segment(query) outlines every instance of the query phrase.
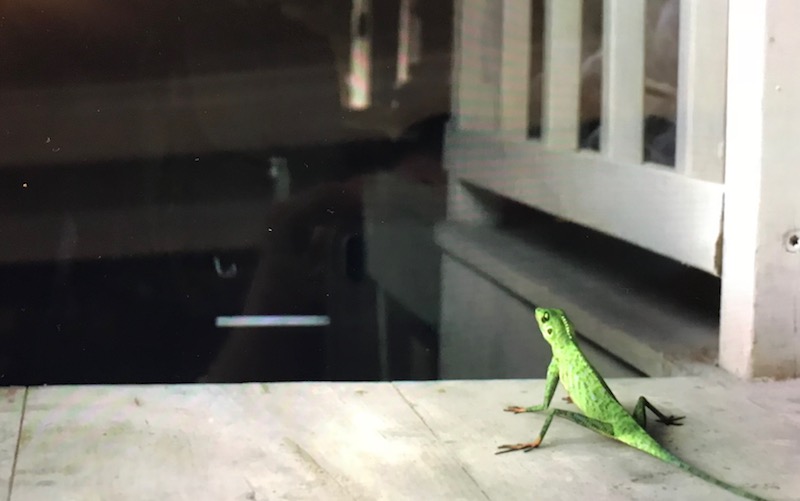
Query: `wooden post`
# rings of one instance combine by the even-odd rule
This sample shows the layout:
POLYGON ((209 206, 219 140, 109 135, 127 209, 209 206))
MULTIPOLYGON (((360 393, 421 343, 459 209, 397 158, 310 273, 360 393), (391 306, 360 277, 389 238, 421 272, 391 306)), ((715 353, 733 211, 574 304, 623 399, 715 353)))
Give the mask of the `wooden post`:
POLYGON ((800 314, 798 310, 800 295, 800 164, 800 142, 797 131, 797 122, 800 111, 800 34, 796 27, 796 19, 800 18, 800 2, 789 0, 754 1, 750 0, 729 0, 727 119, 724 232, 720 350, 720 366, 742 377, 796 378, 800 372, 800 314))

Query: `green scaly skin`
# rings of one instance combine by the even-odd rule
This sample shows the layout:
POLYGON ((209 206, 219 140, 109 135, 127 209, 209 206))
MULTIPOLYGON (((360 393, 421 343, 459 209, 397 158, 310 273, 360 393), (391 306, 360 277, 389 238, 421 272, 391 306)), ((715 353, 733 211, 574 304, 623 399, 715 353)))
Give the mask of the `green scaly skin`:
POLYGON ((500 446, 498 454, 519 450, 528 452, 540 446, 554 416, 559 416, 647 453, 741 497, 757 501, 768 501, 763 498, 714 477, 680 459, 665 449, 645 431, 646 420, 645 409, 649 409, 659 417, 658 421, 668 425, 680 425, 681 417, 667 416, 654 407, 645 397, 640 397, 632 414, 628 413, 581 351, 576 341, 573 326, 562 310, 537 308, 535 314, 540 331, 552 348, 552 359, 548 367, 543 404, 530 407, 507 407, 506 411, 515 413, 538 412, 548 409, 560 379, 568 393, 570 399, 584 414, 558 409, 550 409, 538 436, 533 442, 500 446))

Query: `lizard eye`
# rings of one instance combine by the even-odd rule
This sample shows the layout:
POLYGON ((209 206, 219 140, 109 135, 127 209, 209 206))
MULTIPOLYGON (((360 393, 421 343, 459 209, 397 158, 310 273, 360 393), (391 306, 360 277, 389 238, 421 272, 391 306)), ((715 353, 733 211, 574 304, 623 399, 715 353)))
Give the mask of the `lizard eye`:
POLYGON ((548 312, 546 312, 542 314, 542 319, 541 317, 542 322, 548 322, 550 318, 550 316, 548 312))

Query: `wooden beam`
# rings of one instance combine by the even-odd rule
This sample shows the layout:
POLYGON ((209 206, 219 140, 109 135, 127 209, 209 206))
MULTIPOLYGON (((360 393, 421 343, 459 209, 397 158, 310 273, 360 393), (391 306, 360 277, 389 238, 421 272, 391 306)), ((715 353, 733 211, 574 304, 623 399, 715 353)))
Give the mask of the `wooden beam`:
POLYGON ((497 135, 468 132, 454 132, 448 135, 447 153, 451 184, 459 186, 458 192, 451 190, 448 211, 449 219, 491 222, 492 206, 482 202, 489 197, 464 197, 471 189, 460 185, 463 180, 484 189, 557 216, 586 226, 713 274, 717 274, 717 245, 721 222, 723 188, 720 184, 689 178, 664 167, 610 161, 602 155, 592 152, 553 152, 532 141, 505 141, 497 135), (453 212, 463 217, 450 217, 453 212))
POLYGON ((797 251, 800 234, 800 198, 797 191, 800 184, 800 143, 797 136, 796 124, 800 109, 800 35, 794 21, 800 17, 800 4, 794 0, 773 0, 769 2, 754 2, 750 0, 730 0, 729 7, 728 81, 724 235, 720 351, 720 365, 741 377, 797 377, 800 373, 800 256, 797 251))
MULTIPOLYGON (((485 317, 503 325, 501 342, 508 343, 513 335, 509 330, 514 322, 511 315, 498 315, 498 297, 514 297, 524 301, 528 311, 516 313, 526 317, 525 337, 516 340, 522 345, 533 332, 532 306, 556 305, 568 312, 579 334, 646 375, 655 376, 723 373, 713 365, 716 358, 717 326, 713 315, 699 315, 651 293, 634 293, 646 290, 633 275, 607 264, 571 258, 558 251, 546 237, 539 237, 533 232, 514 232, 454 223, 444 223, 437 226, 436 239, 447 255, 483 277, 487 283, 478 285, 474 280, 457 279, 463 274, 443 265, 446 279, 443 290, 448 296, 443 304, 442 337, 442 356, 458 359, 476 357, 476 354, 459 354, 467 340, 491 337, 491 327, 476 333, 472 324, 485 317), (461 324, 457 332, 453 332, 445 319, 461 324), (462 309, 451 310, 457 302, 462 309)), ((540 371, 535 376, 543 378, 549 355, 540 352, 524 354, 530 364, 538 359, 540 371)), ((476 374, 464 369, 456 377, 520 377, 503 368, 495 368, 500 374, 476 374)), ((513 343, 506 358, 516 359, 513 343)))

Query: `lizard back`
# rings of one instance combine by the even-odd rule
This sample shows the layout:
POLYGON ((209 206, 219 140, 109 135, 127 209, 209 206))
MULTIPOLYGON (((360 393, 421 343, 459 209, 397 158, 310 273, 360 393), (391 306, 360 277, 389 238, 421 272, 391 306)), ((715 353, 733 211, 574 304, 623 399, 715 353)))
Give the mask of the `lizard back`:
POLYGON ((553 349, 553 355, 558 363, 560 380, 573 402, 586 416, 606 422, 613 418, 618 418, 623 415, 630 417, 619 401, 582 352, 573 338, 572 342, 553 349))

